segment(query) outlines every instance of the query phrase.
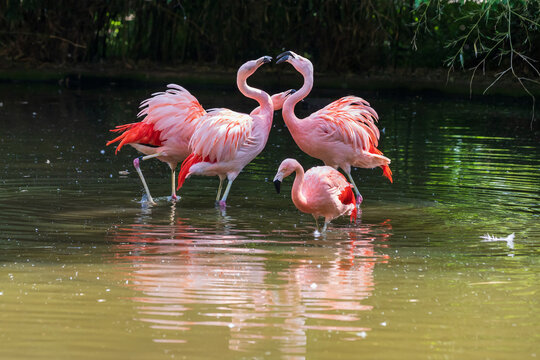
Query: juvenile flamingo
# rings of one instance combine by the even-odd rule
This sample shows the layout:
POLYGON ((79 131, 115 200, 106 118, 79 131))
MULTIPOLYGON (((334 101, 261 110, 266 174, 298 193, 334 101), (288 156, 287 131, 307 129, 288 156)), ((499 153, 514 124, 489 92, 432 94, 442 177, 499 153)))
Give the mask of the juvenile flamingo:
POLYGON ((271 97, 265 92, 247 85, 247 78, 253 74, 260 66, 271 61, 271 57, 265 56, 255 60, 248 61, 239 68, 237 75, 237 85, 240 91, 244 96, 256 100, 260 105, 248 115, 223 108, 210 110, 201 119, 190 141, 191 153, 182 164, 179 173, 177 190, 182 187, 187 177, 191 175, 218 176, 220 180, 216 201, 222 210, 226 208, 226 200, 233 182, 245 166, 253 160, 264 148, 267 142, 272 123, 274 107, 279 108, 283 102, 283 98, 292 93, 292 90, 279 94, 275 98, 276 102, 274 106, 271 97), (228 184, 220 201, 222 182, 227 177, 228 184))
POLYGON ((322 232, 325 232, 328 224, 332 220, 342 215, 350 215, 350 221, 356 220, 357 212, 355 197, 352 189, 353 187, 340 172, 329 166, 320 166, 311 168, 304 175, 304 170, 298 161, 294 159, 288 158, 283 161, 279 167, 274 179, 275 188, 278 193, 280 192, 280 185, 284 178, 295 172, 296 174, 291 193, 292 200, 295 206, 302 212, 312 214, 316 221, 317 231, 319 231, 318 217, 324 217, 325 220, 322 232))
POLYGON ((146 116, 142 121, 118 126, 110 131, 122 133, 113 140, 108 141, 106 146, 119 141, 115 154, 127 143, 146 156, 137 157, 133 161, 134 166, 138 173, 142 182, 150 203, 155 204, 140 168, 140 161, 155 158, 168 164, 172 173, 172 189, 171 200, 175 201, 177 198, 175 190, 175 171, 177 164, 185 159, 190 153, 188 145, 192 135, 195 130, 199 120, 206 112, 195 97, 182 87, 175 84, 169 84, 166 91, 152 94, 151 98, 145 100, 140 104, 142 109, 139 113, 138 117, 146 116))
POLYGON ((343 169, 354 188, 357 198, 357 206, 362 202, 362 197, 351 175, 351 166, 366 168, 382 167, 384 175, 392 182, 392 173, 389 167, 390 159, 386 157, 376 148, 380 134, 375 122, 378 118, 377 114, 362 97, 346 96, 331 103, 322 109, 303 119, 299 119, 294 112, 295 105, 309 94, 313 85, 313 66, 309 60, 290 51, 278 55, 276 63, 289 62, 304 77, 304 84, 295 94, 288 97, 283 104, 282 116, 293 138, 300 149, 312 157, 322 160, 326 166, 343 169))

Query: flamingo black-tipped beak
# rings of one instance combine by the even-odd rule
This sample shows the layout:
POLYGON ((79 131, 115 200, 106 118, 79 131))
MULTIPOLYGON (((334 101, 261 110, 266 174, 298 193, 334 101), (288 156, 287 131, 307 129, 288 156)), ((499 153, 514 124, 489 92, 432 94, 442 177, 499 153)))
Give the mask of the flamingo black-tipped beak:
POLYGON ((290 55, 285 55, 283 56, 278 58, 276 62, 276 64, 279 64, 287 61, 290 57, 290 55))
POLYGON ((280 192, 281 181, 279 180, 274 180, 274 185, 277 193, 279 194, 280 192))
POLYGON ((296 54, 294 52, 290 51, 285 51, 277 56, 276 59, 277 59, 276 64, 279 64, 286 61, 290 58, 295 58, 296 56, 296 54))
POLYGON ((288 55, 294 57, 295 54, 293 52, 289 51, 286 51, 282 53, 277 56, 276 58, 279 58, 283 56, 288 55))
POLYGON ((263 64, 268 63, 269 63, 274 59, 270 56, 264 56, 262 60, 263 64))
POLYGON ((297 90, 293 89, 291 89, 287 94, 287 96, 289 96, 295 93, 297 90))

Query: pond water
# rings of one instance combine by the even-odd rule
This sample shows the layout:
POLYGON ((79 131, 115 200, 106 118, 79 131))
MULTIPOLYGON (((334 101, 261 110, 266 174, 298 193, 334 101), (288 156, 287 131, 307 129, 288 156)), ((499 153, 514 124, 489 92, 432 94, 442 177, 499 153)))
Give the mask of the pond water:
MULTIPOLYGON (((380 115, 381 149, 392 161, 394 185, 383 179, 381 170, 354 169, 353 175, 365 199, 358 224, 350 224, 345 217, 332 222, 326 235, 315 238, 313 217, 298 212, 290 200, 291 177, 285 180, 278 196, 271 181, 282 159, 295 156, 306 169, 320 163, 297 150, 278 112, 266 150, 244 170, 232 187, 225 214, 213 208, 218 178, 195 177, 188 179, 175 206, 168 202, 170 174, 166 165, 154 160, 141 164, 158 205, 151 208, 140 202, 144 191, 131 164, 136 152, 127 146, 115 156, 113 147, 104 146, 114 125, 135 121, 139 102, 165 85, 142 85, 124 89, 113 85, 74 90, 39 84, 1 84, 0 93, 0 359, 169 359, 174 358, 197 359, 355 359, 523 359, 540 357, 539 299, 540 187, 539 135, 530 130, 530 107, 511 101, 472 101, 444 96, 315 89, 297 111, 303 116, 348 93, 365 97, 380 115)), ((188 86, 206 108, 225 106, 248 112, 254 105, 232 89, 188 86)))

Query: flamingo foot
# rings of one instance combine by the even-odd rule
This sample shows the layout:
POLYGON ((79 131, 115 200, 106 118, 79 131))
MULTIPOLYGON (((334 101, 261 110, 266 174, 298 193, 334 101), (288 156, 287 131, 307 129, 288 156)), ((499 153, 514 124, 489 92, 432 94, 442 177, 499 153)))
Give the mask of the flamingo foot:
POLYGON ((147 198, 149 197, 145 194, 144 193, 141 199, 141 204, 144 206, 155 206, 158 204, 151 198, 147 198))
POLYGON ((218 203, 220 210, 224 211, 226 210, 226 206, 227 206, 225 201, 224 200, 220 200, 218 203))

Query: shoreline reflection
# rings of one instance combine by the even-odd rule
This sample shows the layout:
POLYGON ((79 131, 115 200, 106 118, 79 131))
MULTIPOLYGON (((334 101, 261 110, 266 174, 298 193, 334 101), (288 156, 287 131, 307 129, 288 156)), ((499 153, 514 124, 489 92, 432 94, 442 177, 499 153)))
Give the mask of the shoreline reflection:
POLYGON ((130 299, 136 304, 139 320, 157 331, 155 342, 182 344, 186 342, 205 341, 200 339, 205 327, 219 328, 227 332, 228 350, 245 352, 271 348, 278 350, 283 356, 304 358, 309 337, 317 336, 330 331, 347 340, 363 339, 371 329, 364 325, 362 314, 373 309, 366 301, 372 294, 376 285, 373 274, 376 263, 387 262, 389 256, 376 252, 376 248, 387 247, 386 241, 391 235, 392 227, 389 221, 374 225, 362 224, 355 228, 335 228, 325 239, 313 240, 311 234, 289 232, 287 239, 273 232, 265 234, 255 230, 239 230, 234 228, 234 218, 225 217, 213 227, 198 227, 190 224, 190 219, 175 218, 173 206, 170 224, 153 225, 139 219, 131 225, 120 225, 111 237, 113 244, 113 261, 121 267, 123 280, 139 294, 130 299))

